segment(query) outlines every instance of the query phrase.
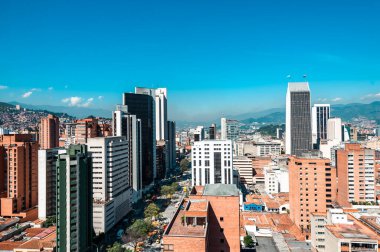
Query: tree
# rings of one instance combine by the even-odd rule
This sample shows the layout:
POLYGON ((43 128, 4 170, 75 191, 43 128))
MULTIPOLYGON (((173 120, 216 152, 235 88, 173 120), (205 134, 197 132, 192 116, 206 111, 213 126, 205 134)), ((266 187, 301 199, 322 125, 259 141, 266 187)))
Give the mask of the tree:
POLYGON ((149 218, 158 216, 159 212, 160 212, 160 208, 154 203, 150 203, 145 210, 144 213, 145 218, 149 218))
POLYGON ((166 195, 173 194, 173 191, 171 186, 167 186, 165 185, 161 187, 161 195, 166 195))
POLYGON ((117 242, 116 242, 111 246, 113 247, 107 248, 107 252, 127 252, 129 251, 125 248, 123 248, 121 244, 117 242))
POLYGON ((252 237, 250 235, 246 235, 248 236, 245 236, 243 241, 245 246, 249 248, 250 248, 254 247, 254 243, 252 237))
POLYGON ((179 184, 177 182, 173 182, 171 185, 172 191, 172 193, 176 192, 178 190, 179 184))
POLYGON ((136 248, 138 242, 143 240, 146 236, 151 230, 152 229, 152 225, 151 223, 141 219, 139 219, 135 221, 134 222, 131 226, 127 228, 126 232, 125 241, 123 237, 123 241, 127 242, 131 242, 133 243, 135 248, 136 248))
POLYGON ((185 158, 181 160, 180 165, 180 166, 182 173, 186 171, 190 168, 190 161, 189 163, 188 159, 185 158))
POLYGON ((44 228, 45 226, 46 228, 54 225, 55 227, 56 223, 56 216, 51 216, 47 217, 47 218, 44 224, 44 228))

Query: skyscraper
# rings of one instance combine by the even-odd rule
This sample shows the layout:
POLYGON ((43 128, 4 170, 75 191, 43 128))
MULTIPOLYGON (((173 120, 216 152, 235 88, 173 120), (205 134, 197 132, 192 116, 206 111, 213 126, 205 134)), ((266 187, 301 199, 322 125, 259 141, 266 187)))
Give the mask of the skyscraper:
POLYGON ((93 225, 96 234, 107 232, 131 210, 131 193, 129 170, 129 147, 128 142, 124 136, 120 137, 115 136, 113 137, 105 137, 89 138, 87 143, 88 151, 91 155, 92 163, 93 208, 94 212, 93 217, 93 225))
POLYGON ((132 199, 134 202, 141 198, 142 194, 142 155, 141 124, 141 120, 136 117, 136 115, 133 115, 128 112, 128 106, 124 105, 118 105, 113 113, 113 122, 112 127, 114 136, 125 136, 128 142, 129 158, 128 162, 129 164, 129 177, 130 185, 132 189, 132 199))
POLYGON ((286 98, 286 154, 293 155, 299 155, 312 149, 312 145, 311 118, 310 99, 310 93, 309 84, 306 82, 302 82, 298 83, 296 82, 294 83, 288 83, 288 88, 286 98))
POLYGON ((39 140, 40 148, 43 149, 47 149, 54 148, 59 146, 59 118, 53 115, 49 115, 46 117, 41 119, 39 135, 39 140))
POLYGON ((321 139, 322 140, 327 139, 327 122, 330 117, 330 104, 315 104, 312 108, 312 141, 314 145, 318 145, 321 139))
POLYGON ((221 118, 221 140, 236 140, 239 136, 239 123, 237 120, 233 120, 225 118, 221 118))
POLYGON ((92 207, 92 167, 90 158, 85 145, 71 145, 65 154, 60 154, 57 167, 57 252, 76 251, 90 251, 93 230, 92 219, 93 210, 92 207))
POLYGON ((225 184, 233 184, 233 146, 231 140, 205 140, 203 141, 194 142, 191 153, 192 157, 192 184, 193 186, 197 185, 214 184, 220 183, 225 184))
POLYGON ((137 115, 135 117, 141 120, 141 143, 142 149, 141 153, 142 155, 142 180, 143 186, 147 186, 153 182, 156 176, 156 148, 155 125, 155 112, 154 108, 155 106, 153 96, 145 94, 123 93, 123 105, 128 105, 128 112, 133 115, 137 115))
MULTIPOLYGON (((33 140, 33 135, 27 134, 17 134, 13 135, 2 135, 0 136, 1 155, 4 160, 0 160, 0 186, 6 185, 5 191, 7 196, 1 198, 1 216, 19 216, 19 213, 34 207, 38 204, 38 161, 37 157, 38 153, 38 143, 33 140)), ((0 191, 4 191, 2 187, 0 191)))

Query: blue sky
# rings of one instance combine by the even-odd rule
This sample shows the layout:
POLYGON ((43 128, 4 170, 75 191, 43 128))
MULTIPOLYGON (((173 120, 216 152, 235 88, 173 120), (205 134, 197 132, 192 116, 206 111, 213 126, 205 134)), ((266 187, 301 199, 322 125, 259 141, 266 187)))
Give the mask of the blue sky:
POLYGON ((303 74, 307 74, 314 102, 346 103, 355 102, 369 102, 380 98, 380 1, 374 0, 350 1, 259 1, 255 0, 239 1, 141 1, 25 1, 2 0, 0 6, 0 101, 17 101, 30 104, 69 105, 112 109, 116 103, 121 103, 121 92, 133 90, 134 86, 168 87, 170 120, 202 120, 230 114, 236 114, 284 106, 288 74, 295 81, 301 81, 303 74))

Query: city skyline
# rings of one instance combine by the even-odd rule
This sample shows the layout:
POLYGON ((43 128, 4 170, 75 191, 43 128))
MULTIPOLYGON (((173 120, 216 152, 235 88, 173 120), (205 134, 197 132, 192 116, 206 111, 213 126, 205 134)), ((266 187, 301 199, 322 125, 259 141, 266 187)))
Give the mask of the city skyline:
POLYGON ((378 62, 380 35, 374 31, 380 21, 376 11, 380 4, 374 0, 357 3, 339 3, 323 2, 305 4, 297 1, 290 3, 276 3, 221 2, 216 6, 210 2, 179 3, 175 2, 157 3, 117 2, 113 5, 105 5, 100 2, 55 4, 44 1, 34 3, 5 1, 0 9, 0 39, 4 46, 0 48, 0 99, 5 102, 14 101, 27 104, 65 106, 70 113, 70 107, 103 108, 112 111, 115 104, 119 104, 122 92, 132 92, 135 86, 151 88, 164 87, 168 88, 168 112, 171 120, 197 121, 233 114, 238 110, 243 113, 262 110, 264 104, 266 108, 283 108, 285 104, 285 92, 288 81, 302 81, 305 73, 310 84, 312 104, 317 103, 344 104, 354 102, 366 103, 380 99, 380 66, 378 62), (319 17, 310 16, 310 10, 324 14, 319 17), (192 104, 192 109, 188 111, 186 104, 192 104))

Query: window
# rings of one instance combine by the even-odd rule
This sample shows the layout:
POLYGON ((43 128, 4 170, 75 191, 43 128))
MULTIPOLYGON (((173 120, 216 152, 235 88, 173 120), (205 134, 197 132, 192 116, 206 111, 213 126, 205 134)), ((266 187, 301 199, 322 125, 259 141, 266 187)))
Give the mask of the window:
POLYGON ((223 243, 224 243, 224 239, 220 239, 220 242, 223 243))
POLYGON ((223 228, 222 228, 220 228, 220 232, 222 232, 223 234, 224 230, 223 228))
POLYGON ((220 219, 219 217, 220 221, 224 221, 224 217, 220 217, 220 219))

